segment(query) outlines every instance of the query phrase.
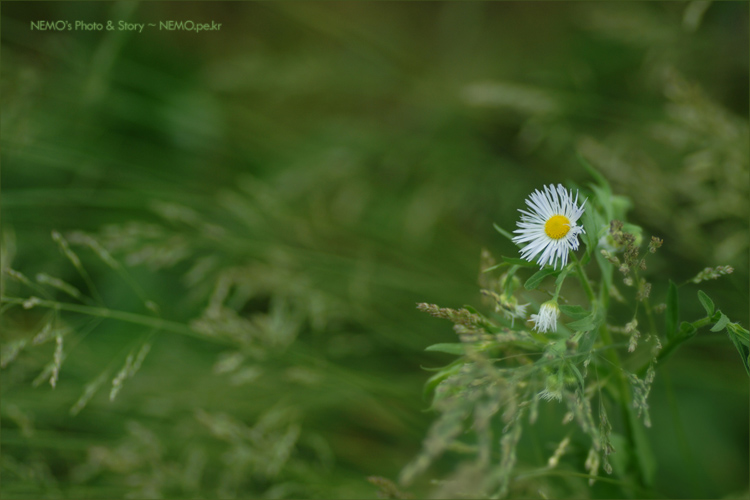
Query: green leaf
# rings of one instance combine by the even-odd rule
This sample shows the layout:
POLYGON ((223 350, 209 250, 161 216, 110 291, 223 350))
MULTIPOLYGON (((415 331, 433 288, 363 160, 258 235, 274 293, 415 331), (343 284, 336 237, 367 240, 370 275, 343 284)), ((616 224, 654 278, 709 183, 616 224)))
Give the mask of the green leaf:
POLYGON ((604 176, 600 173, 579 153, 577 153, 578 160, 592 177, 605 189, 610 190, 609 184, 604 176))
POLYGON ((579 305, 559 305, 560 311, 567 316, 575 320, 581 319, 589 315, 590 315, 590 311, 586 310, 586 309, 579 305))
POLYGON ((632 459, 631 455, 632 453, 631 448, 626 438, 620 434, 613 432, 610 435, 610 441, 616 451, 609 458, 615 474, 620 477, 625 476, 628 464, 632 459))
POLYGON ((513 238, 512 234, 506 231, 499 226, 495 223, 492 224, 496 231, 497 231, 508 239, 512 241, 514 239, 513 238))
POLYGON ((583 335, 582 340, 579 345, 578 354, 588 354, 593 349, 597 336, 594 332, 589 332, 584 334, 583 335))
MULTIPOLYGON (((447 368, 447 366, 434 367, 427 367, 420 365, 420 369, 430 372, 439 372, 447 368)), ((463 360, 464 359, 460 358, 456 360, 449 365, 448 366, 451 366, 460 360, 463 361, 463 360)))
POLYGON ((597 199, 604 209, 607 220, 611 220, 616 217, 614 217, 614 213, 612 205, 612 194, 608 187, 606 189, 599 186, 593 184, 589 184, 590 187, 595 194, 597 199))
POLYGON ((582 393, 584 392, 585 384, 584 379, 578 368, 572 363, 569 364, 569 365, 571 369, 579 384, 580 389, 582 393))
POLYGON ((463 309, 465 309, 469 311, 471 313, 480 317, 484 320, 485 319, 483 315, 472 306, 468 305, 464 304, 466 305, 463 305, 463 309))
POLYGON ((729 335, 729 336, 738 352, 749 377, 750 375, 750 349, 740 341, 737 337, 733 335, 729 335))
POLYGON ((503 261, 510 264, 525 267, 536 267, 539 265, 521 258, 502 257, 503 261))
POLYGON ((720 318, 717 322, 711 329, 712 332, 718 332, 727 327, 727 326, 730 322, 730 320, 725 314, 721 313, 721 317, 720 318))
POLYGON ((497 269, 503 266, 507 265, 507 263, 500 263, 482 270, 482 273, 486 273, 497 269))
POLYGON ((423 397, 426 399, 429 395, 442 381, 459 372, 461 368, 465 363, 465 358, 461 358, 456 360, 448 366, 439 369, 440 371, 428 379, 424 387, 423 397))
POLYGON ((708 317, 713 316, 715 308, 713 301, 702 291, 698 289, 698 297, 701 303, 706 311, 708 317))
POLYGON ((595 317, 593 313, 579 320, 568 323, 565 326, 570 329, 576 331, 592 331, 595 327, 595 317))
POLYGON ((424 350, 427 351, 441 352, 458 355, 465 355, 465 345, 461 343, 440 343, 429 346, 424 350))
POLYGON ((587 203, 587 205, 582 216, 582 222, 585 232, 582 238, 587 248, 586 253, 589 254, 594 251, 598 243, 597 232, 598 234, 599 227, 596 222, 595 209, 591 203, 587 203))
POLYGON ((575 331, 589 331, 593 330, 597 328, 603 323, 604 319, 604 315, 603 311, 593 311, 592 313, 585 317, 579 320, 566 324, 565 326, 575 331))
POLYGON ((734 337, 744 345, 750 348, 750 331, 744 328, 740 325, 736 323, 731 323, 727 325, 727 332, 729 335, 734 337))
POLYGON ((525 282, 524 287, 527 290, 533 290, 537 288, 546 277, 560 272, 550 268, 546 268, 537 272, 533 275, 525 282))
POLYGON ((668 340, 672 340, 676 336, 679 317, 679 308, 677 286, 670 279, 666 303, 667 305, 665 319, 665 325, 667 337, 668 340))

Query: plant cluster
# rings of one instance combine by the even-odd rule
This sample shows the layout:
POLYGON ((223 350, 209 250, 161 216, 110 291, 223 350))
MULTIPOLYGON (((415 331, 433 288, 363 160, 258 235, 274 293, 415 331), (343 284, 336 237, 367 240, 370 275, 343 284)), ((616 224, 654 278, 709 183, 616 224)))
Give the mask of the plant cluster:
MULTIPOLYGON (((597 182, 587 186, 585 203, 578 204, 578 196, 558 185, 534 192, 527 201, 528 210, 522 210, 516 237, 496 225, 497 231, 521 247, 521 258, 504 256, 498 263, 487 249, 482 250, 480 282, 482 296, 490 311, 484 314, 469 305, 456 310, 422 302, 416 308, 433 316, 451 321, 459 342, 432 345, 426 349, 459 356, 428 379, 424 390, 433 397, 431 409, 439 414, 425 439, 422 452, 401 472, 401 483, 408 485, 443 453, 451 451, 471 456, 445 481, 440 482, 439 495, 505 497, 512 491, 523 492, 528 478, 554 475, 564 454, 575 456, 566 467, 568 472, 588 479, 588 485, 607 480, 634 494, 646 492, 653 486, 656 465, 644 429, 651 426, 648 398, 659 365, 681 344, 694 336, 701 327, 711 326, 711 332, 726 331, 748 371, 748 330, 727 318, 701 289, 697 293, 706 317, 684 321, 679 309, 678 286, 669 280, 663 302, 654 302, 647 258, 662 246, 663 240, 653 235, 643 251, 642 228, 626 222, 627 201, 614 194, 605 179, 584 162, 597 182), (517 470, 519 444, 524 428, 535 424, 541 412, 557 413, 556 404, 563 407, 560 443, 542 468, 517 470), (579 234, 586 248, 580 258, 576 255, 579 234), (577 434, 566 425, 573 421, 581 431, 577 434), (627 341, 619 341, 613 334, 627 335, 627 341)), ((733 272, 727 265, 703 270, 684 285, 695 284, 733 272)))

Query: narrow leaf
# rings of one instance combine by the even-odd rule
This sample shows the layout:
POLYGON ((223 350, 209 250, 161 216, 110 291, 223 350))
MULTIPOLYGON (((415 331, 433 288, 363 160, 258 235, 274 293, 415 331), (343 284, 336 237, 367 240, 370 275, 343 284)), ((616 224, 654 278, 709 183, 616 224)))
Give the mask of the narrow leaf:
POLYGON ((546 277, 558 273, 554 269, 546 268, 537 272, 533 275, 525 282, 524 287, 527 290, 533 290, 537 288, 546 277))
POLYGON ((647 436, 643 427, 636 417, 634 409, 629 404, 628 409, 630 416, 629 421, 634 443, 634 447, 633 451, 640 469, 641 476, 642 476, 646 485, 650 487, 653 483, 655 476, 657 464, 647 436))
POLYGON ((735 346, 739 354, 748 375, 750 377, 750 348, 744 345, 734 336, 730 334, 730 338, 735 346))
POLYGON ((667 306, 665 318, 665 325, 667 337, 668 340, 672 340, 675 336, 677 332, 677 328, 679 317, 679 309, 677 287, 670 279, 666 302, 667 306))
POLYGON ((708 317, 710 318, 714 313, 715 307, 713 301, 702 291, 698 289, 698 297, 701 303, 706 311, 708 317))
POLYGON ((506 237, 508 239, 512 241, 513 237, 512 234, 503 229, 495 223, 493 223, 493 227, 502 235, 506 237))
POLYGON ((611 220, 615 218, 613 209, 612 204, 612 194, 609 188, 605 189, 597 185, 593 184, 589 184, 589 186, 595 194, 600 203, 604 209, 607 220, 611 220))
POLYGON ((423 397, 426 399, 429 395, 442 381, 459 372, 464 363, 463 359, 458 359, 446 367, 438 369, 438 373, 429 378, 425 384, 423 392, 423 397))
POLYGON ((577 155, 579 161, 592 177, 604 188, 610 190, 609 184, 604 176, 599 172, 579 153, 577 155))
POLYGON ((598 242, 597 235, 599 229, 594 214, 595 210, 591 203, 587 203, 582 218, 582 222, 585 232, 582 238, 587 248, 585 253, 590 254, 596 247, 598 242))
POLYGON ((429 346, 424 351, 429 351, 449 353, 450 354, 461 355, 465 354, 465 345, 461 343, 440 343, 429 346))
POLYGON ((497 269, 505 265, 507 265, 507 263, 501 263, 497 264, 482 270, 481 272, 484 273, 486 273, 497 269))
POLYGON ((727 325, 727 333, 732 337, 733 337, 744 345, 750 348, 750 331, 744 328, 740 325, 736 323, 731 323, 727 325))
POLYGON ((505 263, 507 263, 524 267, 536 267, 537 265, 536 263, 528 261, 524 259, 520 258, 505 257, 503 256, 502 258, 505 263))
POLYGON ((582 393, 583 393, 585 386, 584 378, 578 368, 572 363, 570 363, 570 365, 571 369, 579 384, 579 387, 582 393))

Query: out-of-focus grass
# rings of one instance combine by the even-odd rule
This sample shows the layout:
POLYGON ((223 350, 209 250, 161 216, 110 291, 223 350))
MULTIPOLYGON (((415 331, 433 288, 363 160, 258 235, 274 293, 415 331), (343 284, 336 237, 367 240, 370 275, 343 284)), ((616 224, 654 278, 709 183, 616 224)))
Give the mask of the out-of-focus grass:
MULTIPOLYGON (((374 497, 367 475, 393 478, 417 452, 431 417, 421 396, 425 366, 437 366, 449 359, 421 352, 425 346, 454 338, 448 327, 415 311, 416 301, 458 306, 478 301, 475 283, 481 246, 510 255, 515 250, 491 228, 493 221, 510 230, 525 196, 544 182, 590 182, 575 157, 578 151, 606 174, 618 193, 631 197, 637 222, 666 241, 653 270, 680 282, 707 266, 730 264, 737 270, 730 278, 703 287, 731 319, 747 324, 748 102, 747 5, 713 3, 695 27, 696 3, 149 3, 40 3, 3 3, 2 50, 3 269, 57 276, 92 296, 84 280, 49 237, 53 229, 68 237, 107 307, 154 318, 145 301, 157 303, 160 318, 218 336, 185 336, 101 317, 3 306, 2 346, 36 335, 51 320, 68 327, 57 388, 31 383, 53 356, 55 342, 26 348, 4 368, 2 389, 3 495, 8 498, 71 497, 374 497), (220 32, 31 32, 29 20, 120 20, 143 22, 184 19, 222 22, 220 32), (109 403, 111 380, 146 339, 152 347, 141 368, 109 403), (124 267, 121 275, 85 246, 75 245, 77 230, 91 233, 124 267), (77 416, 68 415, 85 387, 103 374, 103 386, 77 416), (235 324, 239 336, 221 336, 235 324)), ((650 433, 659 460, 656 489, 670 496, 720 496, 747 486, 747 381, 730 343, 703 332, 674 357, 651 398, 654 426, 650 433)), ((538 466, 555 440, 540 422, 520 460, 538 466)), ((575 496, 589 491, 572 477, 539 479, 539 487, 550 495, 575 496)), ((3 296, 40 295, 3 274, 3 296)), ((609 498, 622 493, 600 482, 590 494, 609 498)), ((438 479, 461 458, 449 455, 433 472, 438 479)), ((573 453, 564 470, 579 470, 584 458, 573 453)), ((420 497, 432 490, 427 477, 412 489, 420 497)), ((696 298, 684 297, 683 310, 700 309, 696 298)), ((56 300, 77 302, 55 292, 56 300)))

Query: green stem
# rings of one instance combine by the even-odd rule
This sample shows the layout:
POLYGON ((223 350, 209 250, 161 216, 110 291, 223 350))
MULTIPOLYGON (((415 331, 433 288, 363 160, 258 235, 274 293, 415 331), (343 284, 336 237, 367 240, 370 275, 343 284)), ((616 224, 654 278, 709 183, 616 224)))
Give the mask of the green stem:
MULTIPOLYGON (((662 362, 671 356, 676 349, 678 347, 683 343, 693 337, 681 338, 677 338, 667 342, 665 346, 660 350, 656 358, 655 363, 659 363, 662 362)), ((706 317, 690 323, 696 330, 711 323, 712 321, 710 317, 706 317)), ((636 373, 639 377, 643 376, 651 363, 651 360, 640 367, 636 373)))
POLYGON ((582 265, 575 254, 571 251, 574 260, 576 265, 576 269, 579 279, 583 286, 589 300, 593 306, 596 302, 595 295, 582 265))
MULTIPOLYGON (((632 403, 632 397, 630 387, 619 357, 613 348, 606 351, 607 357, 614 367, 615 376, 619 386, 619 405, 621 409, 622 417, 625 424, 625 435, 631 450, 636 450, 637 446, 634 435, 633 426, 638 424, 634 417, 633 412, 629 410, 632 403)), ((639 489, 645 487, 645 480, 639 460, 639 453, 635 452, 631 454, 635 476, 637 479, 639 489)), ((605 345, 614 345, 609 331, 606 325, 602 325, 599 330, 601 338, 605 345)))

